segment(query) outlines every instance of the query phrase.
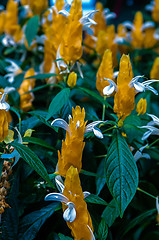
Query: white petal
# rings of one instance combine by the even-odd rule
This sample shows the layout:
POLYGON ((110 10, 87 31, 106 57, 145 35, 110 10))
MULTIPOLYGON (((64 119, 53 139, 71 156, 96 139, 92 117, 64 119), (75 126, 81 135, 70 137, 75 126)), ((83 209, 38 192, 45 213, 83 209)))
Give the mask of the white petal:
POLYGON ((126 41, 124 37, 116 37, 114 41, 114 43, 120 44, 124 44, 126 41))
POLYGON ((68 198, 63 195, 64 194, 58 193, 51 193, 47 195, 46 195, 44 200, 47 201, 57 201, 62 202, 66 204, 69 202, 68 198))
POLYGON ((108 20, 113 19, 117 17, 116 13, 112 12, 107 14, 106 15, 106 20, 108 20))
POLYGON ((155 125, 155 123, 159 125, 159 118, 152 114, 146 114, 151 117, 154 123, 155 125))
POLYGON ((155 27, 155 23, 152 21, 149 21, 145 22, 142 26, 142 31, 143 31, 148 28, 154 28, 155 27))
POLYGON ((106 86, 103 90, 103 94, 104 96, 109 95, 111 95, 114 91, 115 90, 114 86, 108 85, 110 86, 106 86))
POLYGON ((6 59, 5 61, 10 63, 11 65, 6 67, 5 70, 7 70, 9 72, 15 72, 19 70, 20 68, 15 62, 9 59, 6 59))
POLYGON ((145 88, 143 84, 138 82, 136 83, 134 83, 133 86, 138 92, 144 92, 145 90, 145 88))
POLYGON ((60 175, 57 175, 55 178, 56 185, 58 189, 61 193, 63 193, 64 187, 64 185, 62 179, 60 175))
POLYGON ((85 127, 85 133, 93 131, 93 128, 98 125, 98 124, 108 122, 106 121, 95 121, 89 124, 85 127))
POLYGON ((91 235, 91 240, 96 240, 92 230, 89 226, 88 224, 87 226, 90 231, 91 235))
POLYGON ((76 212, 74 203, 70 202, 69 202, 65 205, 68 205, 68 208, 64 211, 63 216, 64 220, 66 221, 73 222, 75 220, 76 216, 76 212))
POLYGON ((145 132, 142 138, 142 140, 146 140, 152 133, 152 131, 148 131, 146 132, 145 132))
POLYGON ((154 7, 153 5, 149 4, 145 6, 145 10, 149 11, 153 11, 154 7))
POLYGON ((7 74, 3 77, 8 80, 9 83, 13 83, 14 81, 14 74, 12 73, 8 73, 10 74, 7 74))
POLYGON ((159 199, 157 195, 156 200, 156 206, 158 214, 159 214, 159 199))
POLYGON ((134 27, 133 23, 129 21, 126 21, 121 24, 124 25, 126 28, 133 29, 134 27))
POLYGON ((5 87, 4 90, 5 93, 7 94, 16 90, 14 87, 5 87))
POLYGON ((7 112, 10 108, 10 105, 6 102, 1 103, 0 101, 0 109, 2 110, 6 110, 7 112))
POLYGON ((69 12, 63 9, 64 10, 60 10, 59 13, 60 14, 66 17, 70 16, 69 15, 69 12))
POLYGON ((110 9, 109 8, 105 8, 103 12, 104 14, 105 15, 109 13, 110 11, 110 9))
POLYGON ((155 32, 153 36, 156 40, 159 40, 159 32, 155 32))
POLYGON ((84 198, 85 198, 91 194, 90 192, 84 191, 83 194, 84 194, 84 198))
POLYGON ((82 78, 83 78, 83 74, 80 66, 80 64, 77 60, 77 68, 81 77, 82 78))
POLYGON ((158 95, 158 91, 151 86, 145 85, 145 89, 148 90, 152 91, 155 95, 158 95))
POLYGON ((95 136, 100 139, 103 139, 103 135, 101 131, 101 130, 96 127, 94 127, 93 130, 95 136))
POLYGON ((119 72, 120 71, 115 71, 113 74, 113 79, 114 79, 118 76, 119 72))
POLYGON ((56 118, 58 119, 53 120, 51 124, 52 126, 56 127, 60 127, 69 132, 70 133, 71 133, 70 130, 69 126, 66 121, 60 118, 56 118))
POLYGON ((67 70, 68 67, 66 63, 62 60, 61 59, 60 50, 59 52, 60 47, 60 45, 57 51, 57 54, 56 59, 60 59, 57 61, 56 61, 58 69, 61 71, 61 67, 66 68, 67 70))
POLYGON ((78 120, 76 124, 77 129, 79 126, 80 128, 80 121, 78 120))

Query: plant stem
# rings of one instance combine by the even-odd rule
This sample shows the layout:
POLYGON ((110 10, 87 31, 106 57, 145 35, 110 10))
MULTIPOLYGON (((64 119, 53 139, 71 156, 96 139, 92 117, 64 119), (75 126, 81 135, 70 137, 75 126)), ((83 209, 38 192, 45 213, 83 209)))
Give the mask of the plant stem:
POLYGON ((149 193, 143 190, 138 187, 137 190, 149 196, 154 199, 156 199, 156 197, 149 193))
POLYGON ((104 121, 105 117, 106 103, 105 105, 106 97, 105 95, 104 97, 103 109, 102 116, 102 121, 104 121))
POLYGON ((157 139, 152 143, 147 147, 149 148, 153 146, 153 145, 159 141, 159 138, 157 139))

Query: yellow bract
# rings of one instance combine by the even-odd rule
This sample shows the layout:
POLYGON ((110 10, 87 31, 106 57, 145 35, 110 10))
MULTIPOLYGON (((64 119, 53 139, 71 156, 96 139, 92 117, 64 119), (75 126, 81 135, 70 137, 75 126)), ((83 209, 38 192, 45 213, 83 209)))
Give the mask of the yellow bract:
POLYGON ((97 74, 96 87, 99 92, 101 95, 102 97, 103 95, 103 89, 110 84, 109 83, 109 82, 104 79, 105 78, 111 79, 112 81, 113 77, 113 67, 112 52, 110 50, 106 50, 103 56, 102 61, 98 70, 97 74))
POLYGON ((142 31, 143 19, 142 13, 139 11, 135 14, 134 23, 134 27, 131 34, 132 40, 132 46, 135 48, 139 48, 139 49, 143 47, 144 35, 142 31))
POLYGON ((71 165, 77 168, 80 173, 80 171, 82 166, 82 162, 81 162, 83 150, 85 143, 83 142, 84 138, 84 133, 85 129, 86 121, 84 121, 85 116, 85 112, 84 108, 81 110, 80 106, 76 106, 75 110, 72 107, 72 119, 70 116, 69 122, 70 134, 67 130, 66 133, 66 137, 65 141, 62 142, 62 145, 61 154, 59 150, 58 153, 58 171, 60 175, 65 177, 67 171, 71 165))
POLYGON ((150 78, 153 79, 159 80, 159 57, 157 57, 154 62, 150 73, 150 78))
POLYGON ((2 142, 8 134, 8 121, 7 114, 5 110, 0 110, 0 142, 2 142))
POLYGON ((141 98, 138 103, 136 108, 136 112, 138 112, 138 115, 142 114, 142 115, 146 113, 147 106, 147 102, 146 99, 141 98))
POLYGON ((77 79, 77 74, 74 72, 73 72, 69 74, 67 82, 68 86, 72 88, 76 85, 77 79))
POLYGON ((5 29, 6 15, 6 14, 3 10, 0 14, 0 33, 1 35, 4 31, 5 29))
POLYGON ((7 34, 14 35, 14 34, 17 29, 18 21, 18 2, 14 2, 14 0, 9 0, 7 4, 6 11, 5 27, 5 31, 7 34))
MULTIPOLYGON (((32 101, 34 100, 34 96, 33 93, 25 93, 33 89, 35 85, 35 79, 33 78, 31 79, 24 79, 21 85, 19 90, 18 91, 20 95, 20 106, 23 111, 29 111, 32 106, 32 101)), ((25 78, 27 78, 35 75, 34 69, 32 68, 30 68, 26 73, 24 77, 25 78)))
POLYGON ((159 0, 155 0, 154 3, 155 1, 154 7, 152 13, 152 17, 155 22, 159 23, 159 0))
MULTIPOLYGON (((63 195, 67 197, 69 201, 74 203, 76 212, 76 217, 74 221, 72 222, 67 222, 68 227, 71 229, 71 232, 74 238, 74 239, 79 240, 85 239, 86 240, 91 240, 91 236, 89 228, 86 226, 89 226, 92 230, 93 232, 93 228, 91 218, 87 209, 87 205, 85 201, 84 202, 84 197, 81 186, 78 170, 72 166, 68 169, 66 176, 65 183, 64 182, 65 187, 63 193, 63 195)), ((67 207, 65 204, 61 204, 63 205, 63 211, 65 211, 67 207)))
POLYGON ((131 112, 135 107, 135 90, 134 88, 130 88, 129 84, 133 77, 133 73, 131 64, 129 56, 123 54, 120 61, 120 65, 119 72, 117 80, 117 93, 115 94, 114 101, 114 112, 117 113, 118 118, 122 118, 123 121, 131 112))
POLYGON ((42 12, 43 11, 47 9, 48 5, 48 0, 29 0, 28 2, 30 7, 34 14, 41 14, 42 12))

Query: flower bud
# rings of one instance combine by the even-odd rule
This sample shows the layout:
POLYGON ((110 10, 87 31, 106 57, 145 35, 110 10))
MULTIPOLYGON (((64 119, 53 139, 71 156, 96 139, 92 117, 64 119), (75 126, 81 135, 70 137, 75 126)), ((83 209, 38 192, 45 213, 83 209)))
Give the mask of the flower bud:
POLYGON ((77 74, 75 72, 71 72, 68 77, 67 83, 69 87, 73 88, 76 84, 77 80, 77 74))
POLYGON ((138 113, 138 115, 142 114, 142 115, 146 113, 147 106, 147 102, 146 99, 141 98, 138 103, 136 109, 136 110, 138 113))

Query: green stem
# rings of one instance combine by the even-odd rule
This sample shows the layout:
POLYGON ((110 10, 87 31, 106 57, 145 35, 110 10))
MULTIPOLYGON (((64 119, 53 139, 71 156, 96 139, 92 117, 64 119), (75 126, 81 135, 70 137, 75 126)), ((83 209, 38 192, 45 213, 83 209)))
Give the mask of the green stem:
POLYGON ((147 192, 143 190, 138 187, 137 190, 149 196, 154 199, 156 199, 156 197, 147 192))
POLYGON ((116 126, 115 124, 114 126, 109 128, 102 132, 104 133, 117 127, 116 126))
POLYGON ((105 105, 106 97, 105 95, 104 97, 103 109, 102 116, 102 121, 104 121, 105 117, 106 103, 105 105))
POLYGON ((147 147, 149 148, 153 146, 153 145, 159 141, 159 138, 157 139, 152 143, 147 147))

